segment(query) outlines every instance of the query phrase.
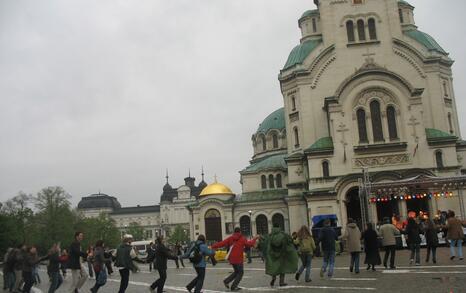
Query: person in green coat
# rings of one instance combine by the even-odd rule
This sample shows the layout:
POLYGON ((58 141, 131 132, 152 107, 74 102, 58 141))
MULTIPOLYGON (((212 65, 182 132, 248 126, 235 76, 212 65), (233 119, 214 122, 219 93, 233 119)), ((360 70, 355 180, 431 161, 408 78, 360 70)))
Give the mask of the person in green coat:
POLYGON ((269 285, 274 286, 277 276, 279 276, 279 286, 286 286, 285 279, 285 274, 292 274, 296 273, 298 266, 298 255, 293 243, 292 238, 287 234, 283 232, 277 224, 274 224, 271 234, 263 236, 259 239, 258 247, 262 253, 265 259, 266 270, 266 274, 272 276, 272 279, 269 285))

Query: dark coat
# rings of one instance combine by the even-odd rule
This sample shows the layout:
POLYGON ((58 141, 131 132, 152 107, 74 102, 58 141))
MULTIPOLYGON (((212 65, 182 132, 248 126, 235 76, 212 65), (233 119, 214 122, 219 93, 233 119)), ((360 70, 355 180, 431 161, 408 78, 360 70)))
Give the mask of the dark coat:
POLYGON ((432 229, 426 228, 425 233, 426 240, 427 246, 432 247, 437 247, 439 244, 438 232, 438 228, 435 227, 435 225, 432 229))
POLYGON ((155 253, 154 268, 158 270, 167 270, 167 261, 168 259, 175 260, 178 258, 172 254, 170 250, 163 244, 157 244, 155 248, 155 253))
POLYGON ((136 267, 133 262, 131 255, 131 250, 133 249, 131 245, 127 243, 122 243, 117 249, 115 264, 115 266, 119 268, 123 268, 132 270, 132 271, 136 269, 136 267))
POLYGON ((335 231, 332 227, 323 227, 320 232, 319 238, 320 244, 321 242, 322 251, 334 251, 336 250, 335 245, 335 241, 339 239, 335 231))
POLYGON ((414 244, 419 244, 421 243, 421 239, 420 237, 421 231, 420 226, 416 223, 411 223, 413 224, 408 224, 406 228, 406 232, 407 238, 408 236, 407 242, 409 245, 414 244))
POLYGON ((68 268, 74 270, 81 269, 81 266, 80 257, 87 258, 87 254, 85 252, 81 251, 81 246, 79 241, 74 241, 71 245, 69 251, 69 257, 68 268))
POLYGON ((39 261, 39 259, 36 254, 26 253, 23 259, 22 266, 22 271, 25 272, 32 272, 34 267, 39 261))
POLYGON ((379 265, 381 264, 381 260, 379 252, 378 243, 379 243, 378 239, 378 235, 376 231, 374 230, 367 230, 363 233, 362 237, 364 241, 364 248, 366 256, 365 259, 365 264, 372 265, 379 265))
POLYGON ((47 260, 49 260, 49 263, 47 267, 47 272, 51 273, 54 272, 59 272, 60 264, 60 257, 57 251, 53 253, 49 254, 41 259, 40 261, 47 260))
POLYGON ((298 255, 293 243, 293 241, 291 237, 283 232, 278 228, 273 228, 270 235, 263 236, 259 242, 258 246, 265 258, 266 275, 275 276, 282 274, 286 274, 295 273, 298 268, 298 255))

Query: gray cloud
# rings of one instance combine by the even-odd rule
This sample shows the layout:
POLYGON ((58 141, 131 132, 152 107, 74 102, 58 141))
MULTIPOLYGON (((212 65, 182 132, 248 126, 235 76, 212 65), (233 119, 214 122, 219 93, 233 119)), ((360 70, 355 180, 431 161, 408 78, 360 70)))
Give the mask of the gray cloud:
MULTIPOLYGON (((171 1, 59 0, 37 1, 5 0, 0 2, 0 200, 7 200, 21 190, 32 193, 48 185, 60 185, 73 195, 74 204, 80 197, 100 191, 117 196, 123 205, 157 203, 164 183, 165 167, 170 169, 172 186, 180 185, 190 169, 199 178, 201 165, 205 166, 208 181, 212 182, 214 173, 237 193, 241 191, 238 171, 247 165, 252 152, 250 137, 265 116, 283 104, 277 76, 289 52, 299 41, 298 17, 306 10, 315 7, 310 0, 283 1, 273 0, 198 1, 176 0, 171 1)), ((466 24, 462 14, 466 5, 463 0, 451 0, 447 3, 430 0, 412 0, 420 29, 433 35, 456 61, 454 67, 455 87, 460 117, 465 116, 466 77, 462 74, 466 68, 464 32, 466 24)), ((466 121, 460 120, 464 130, 466 121)))

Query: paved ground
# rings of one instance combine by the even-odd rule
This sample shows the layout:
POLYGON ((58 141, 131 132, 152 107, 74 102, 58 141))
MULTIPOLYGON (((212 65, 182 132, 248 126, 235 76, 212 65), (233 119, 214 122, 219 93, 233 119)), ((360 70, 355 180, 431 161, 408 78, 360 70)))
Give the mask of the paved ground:
MULTIPOLYGON (((253 263, 245 266, 245 276, 241 284, 244 292, 270 292, 277 291, 285 293, 290 292, 296 293, 305 292, 383 292, 391 293, 396 292, 412 293, 416 291, 442 293, 466 293, 466 261, 449 261, 448 248, 440 248, 437 265, 422 263, 421 267, 409 266, 408 251, 398 251, 397 258, 397 270, 384 270, 380 268, 375 272, 367 272, 363 266, 360 275, 351 274, 348 269, 348 255, 337 256, 335 275, 331 280, 319 278, 319 268, 322 262, 321 258, 313 259, 312 283, 296 282, 291 274, 287 277, 288 288, 268 288, 270 278, 264 274, 264 266, 262 262, 255 259, 253 263)), ((175 269, 173 261, 168 271, 168 279, 165 292, 186 292, 184 286, 195 276, 193 268, 175 269)), ((216 293, 227 292, 221 281, 231 270, 227 264, 221 263, 216 266, 208 268, 204 289, 204 293, 216 293)), ((141 272, 131 275, 130 282, 127 292, 149 292, 148 287, 156 278, 158 274, 149 272, 147 266, 141 265, 141 272)), ((109 277, 109 282, 98 292, 109 293, 114 293, 118 291, 119 281, 119 274, 117 273, 109 277)), ((43 270, 41 275, 43 283, 36 288, 36 292, 47 292, 48 282, 43 270)), ((69 277, 57 292, 67 292, 69 285, 69 277)), ((89 288, 93 285, 94 280, 89 280, 81 292, 89 292, 89 288)), ((421 256, 425 257, 425 248, 421 252, 421 256)))

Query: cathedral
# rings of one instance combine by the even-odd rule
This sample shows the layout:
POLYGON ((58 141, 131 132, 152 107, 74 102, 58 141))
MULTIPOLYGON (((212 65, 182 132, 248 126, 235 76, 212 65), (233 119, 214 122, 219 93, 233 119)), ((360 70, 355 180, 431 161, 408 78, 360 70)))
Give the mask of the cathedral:
MULTIPOLYGON (((362 225, 368 222, 380 222, 383 218, 398 215, 404 220, 411 212, 433 218, 438 211, 453 210, 464 218, 463 186, 466 180, 463 158, 466 153, 466 142, 461 139, 451 68, 454 62, 445 50, 428 34, 420 30, 415 24, 414 7, 404 0, 314 0, 317 9, 305 11, 297 21, 302 37, 291 51, 278 76, 284 106, 268 115, 259 125, 252 137, 253 156, 249 165, 240 171, 242 190, 240 194, 235 194, 226 186, 218 182, 194 184, 194 178, 188 177, 183 185, 175 189, 165 184, 159 206, 154 206, 152 217, 159 219, 153 223, 152 233, 166 234, 175 225, 183 225, 193 238, 204 233, 208 240, 216 241, 232 232, 235 226, 240 226, 246 235, 269 233, 273 224, 278 224, 287 232, 297 231, 302 225, 312 226, 319 217, 325 216, 337 219, 338 225, 344 227, 350 217, 362 225)), ((109 213, 121 218, 119 204, 114 203, 109 213)), ((90 210, 77 207, 89 215, 90 210)))

